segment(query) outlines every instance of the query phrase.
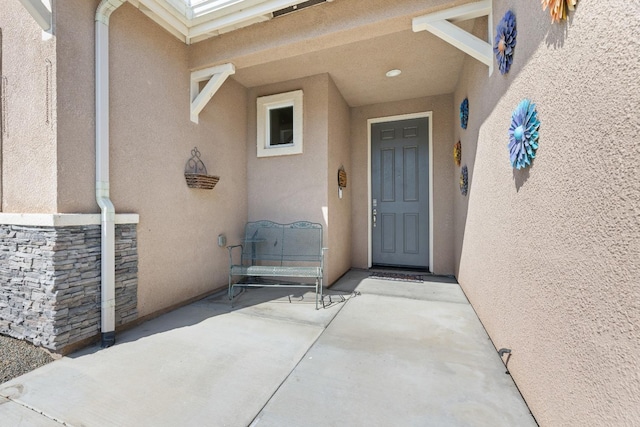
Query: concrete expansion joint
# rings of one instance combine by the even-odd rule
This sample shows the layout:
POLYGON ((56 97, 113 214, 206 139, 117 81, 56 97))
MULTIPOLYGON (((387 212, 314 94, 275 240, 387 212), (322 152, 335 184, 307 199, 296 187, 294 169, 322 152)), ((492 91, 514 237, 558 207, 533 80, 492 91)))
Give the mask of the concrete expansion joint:
POLYGON ((0 390, 0 396, 24 408, 42 416, 50 420, 63 426, 70 427, 75 427, 68 423, 54 417, 46 413, 45 412, 25 403, 20 400, 15 399, 5 394, 5 391, 14 388, 20 388, 17 393, 22 394, 21 386, 17 385, 5 389, 0 390))
MULTIPOLYGON (((280 383, 259 410, 249 425, 251 427, 256 425, 260 420, 261 415, 267 405, 268 405, 284 384, 296 370, 302 361, 308 358, 308 354, 329 327, 352 298, 345 298, 345 300, 336 313, 325 326, 320 328, 322 330, 315 339, 309 346, 302 357, 297 362, 295 365, 280 383)), ((356 292, 351 295, 355 296, 356 292)), ((357 292, 358 296, 361 292, 357 292)), ((294 322, 299 324, 302 322, 294 322)))

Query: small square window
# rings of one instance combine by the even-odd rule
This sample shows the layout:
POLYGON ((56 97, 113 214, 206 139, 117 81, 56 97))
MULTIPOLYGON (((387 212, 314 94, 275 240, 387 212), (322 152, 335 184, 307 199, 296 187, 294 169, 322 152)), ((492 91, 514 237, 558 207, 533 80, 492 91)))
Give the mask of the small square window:
POLYGON ((270 135, 269 145, 270 147, 288 145, 293 144, 293 106, 288 106, 286 107, 269 109, 269 119, 270 135))
POLYGON ((257 98, 257 157, 264 157, 284 155, 299 154, 303 153, 302 136, 302 100, 303 92, 300 90, 257 98))

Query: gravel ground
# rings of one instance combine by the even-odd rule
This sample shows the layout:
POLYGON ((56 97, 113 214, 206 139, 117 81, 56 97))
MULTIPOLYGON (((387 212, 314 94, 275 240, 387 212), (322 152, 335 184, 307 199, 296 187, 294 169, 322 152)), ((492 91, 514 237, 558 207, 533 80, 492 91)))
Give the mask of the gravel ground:
POLYGON ((51 354, 42 348, 34 346, 31 343, 0 335, 0 384, 31 371, 48 363, 54 360, 51 354))

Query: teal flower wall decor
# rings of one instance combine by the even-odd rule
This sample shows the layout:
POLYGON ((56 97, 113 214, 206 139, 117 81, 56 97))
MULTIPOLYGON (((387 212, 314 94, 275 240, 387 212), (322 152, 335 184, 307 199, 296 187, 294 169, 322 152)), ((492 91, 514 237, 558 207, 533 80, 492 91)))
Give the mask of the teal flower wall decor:
POLYGON ((516 43, 516 36, 517 36, 515 16, 509 9, 499 23, 496 29, 496 33, 493 50, 496 57, 501 74, 505 74, 509 71, 513 58, 513 53, 516 43))
POLYGON ((461 169, 461 171, 459 183, 461 194, 466 197, 468 190, 468 169, 466 165, 464 165, 461 169))
POLYGON ((530 100, 524 98, 519 104, 512 114, 511 124, 508 131, 509 137, 508 150, 509 148, 511 165, 518 170, 526 167, 530 165, 533 158, 538 147, 539 130, 540 122, 537 117, 536 105, 530 100))
POLYGON ((460 106, 460 116, 461 126, 463 129, 467 129, 469 110, 469 105, 468 98, 465 98, 462 102, 460 106))

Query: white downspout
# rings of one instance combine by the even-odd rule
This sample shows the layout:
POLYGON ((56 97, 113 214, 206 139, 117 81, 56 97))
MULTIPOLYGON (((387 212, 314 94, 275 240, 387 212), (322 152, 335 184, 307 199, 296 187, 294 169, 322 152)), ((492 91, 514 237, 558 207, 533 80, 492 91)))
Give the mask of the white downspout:
POLYGON ((105 348, 115 344, 115 209, 109 195, 109 58, 108 54, 109 42, 109 18, 112 12, 123 4, 125 0, 102 0, 97 8, 95 20, 95 48, 96 126, 96 200, 101 209, 101 346, 105 348))

